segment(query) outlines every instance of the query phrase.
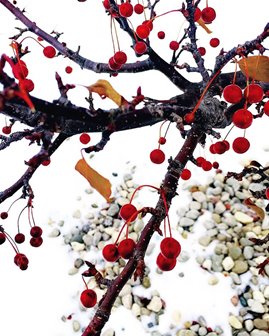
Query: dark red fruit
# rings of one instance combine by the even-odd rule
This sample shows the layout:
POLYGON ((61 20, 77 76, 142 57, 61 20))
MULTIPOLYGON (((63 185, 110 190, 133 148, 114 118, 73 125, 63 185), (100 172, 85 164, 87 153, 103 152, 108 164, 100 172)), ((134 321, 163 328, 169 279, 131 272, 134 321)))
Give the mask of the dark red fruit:
POLYGON ((266 197, 269 201, 269 186, 267 189, 266 187, 265 194, 266 197))
POLYGON ((118 260, 119 258, 119 254, 117 246, 114 244, 108 244, 103 248, 102 252, 104 259, 110 262, 114 262, 118 260))
POLYGON ((21 61, 20 62, 15 64, 12 68, 12 70, 13 74, 16 79, 23 79, 27 77, 29 72, 28 73, 28 69, 25 63, 26 62, 21 61))
POLYGON ((17 233, 14 238, 15 242, 18 244, 20 244, 24 242, 25 240, 25 235, 21 233, 17 233))
POLYGON ((230 144, 227 140, 223 140, 223 142, 226 146, 226 150, 227 152, 230 148, 230 144))
POLYGON ((198 51, 202 57, 203 56, 206 54, 206 49, 203 47, 199 47, 198 50, 198 51))
POLYGON ((133 7, 131 3, 130 2, 126 2, 119 5, 119 12, 122 17, 130 17, 133 13, 133 7))
POLYGON ((244 153, 249 149, 250 145, 250 143, 246 138, 242 137, 237 137, 233 142, 232 147, 235 152, 240 154, 244 153))
POLYGON ((129 259, 132 255, 135 248, 136 244, 133 239, 127 238, 126 238, 119 243, 118 247, 118 251, 120 256, 125 259, 129 259))
POLYGON ((218 38, 212 38, 210 41, 210 46, 215 48, 215 47, 219 46, 220 42, 218 38))
POLYGON ((2 133, 7 135, 11 133, 11 126, 4 126, 2 129, 2 133))
POLYGON ((169 48, 174 51, 178 50, 179 46, 179 43, 176 41, 171 41, 169 45, 169 48))
POLYGON ((210 171, 212 168, 212 163, 208 161, 204 161, 202 164, 202 166, 201 166, 203 170, 208 171, 210 171))
POLYGON ((141 39, 145 39, 149 36, 150 32, 150 31, 149 27, 145 24, 144 24, 137 26, 136 31, 137 36, 141 38, 141 39))
POLYGON ((183 180, 186 180, 190 179, 191 175, 191 171, 188 169, 183 169, 180 176, 183 180))
POLYGON ((165 160, 165 155, 163 151, 159 149, 157 149, 153 150, 150 154, 150 159, 153 163, 158 164, 160 164, 164 162, 165 160))
POLYGON ((126 63, 127 61, 127 57, 126 53, 125 53, 121 51, 117 51, 114 55, 113 57, 115 62, 116 63, 122 65, 126 63))
POLYGON ((104 8, 108 10, 110 9, 110 1, 108 0, 104 0, 103 3, 104 8))
POLYGON ((160 270, 165 271, 169 271, 173 269, 176 265, 176 259, 169 259, 165 257, 164 257, 162 253, 159 253, 159 254, 156 261, 157 265, 158 266, 160 270))
POLYGON ((44 166, 48 166, 51 162, 50 159, 45 159, 47 160, 43 160, 41 164, 44 166))
POLYGON ((165 37, 165 32, 161 31, 160 30, 157 34, 158 38, 160 39, 164 39, 165 37))
POLYGON ((214 145, 214 149, 216 154, 223 154, 226 150, 227 146, 226 145, 223 141, 217 141, 214 145))
POLYGON ((181 251, 181 246, 179 242, 175 239, 172 237, 166 237, 161 241, 160 248, 162 254, 165 258, 172 259, 177 258, 181 251))
POLYGON ((21 253, 17 253, 14 258, 14 263, 19 267, 20 267, 21 270, 26 270, 28 267, 29 260, 28 259, 25 255, 21 253))
POLYGON ((264 110, 263 110, 266 115, 269 116, 269 101, 267 101, 264 105, 263 109, 264 107, 264 110))
POLYGON ((133 204, 130 203, 123 205, 120 210, 119 214, 121 217, 123 219, 127 221, 128 220, 132 217, 132 221, 134 221, 136 219, 137 215, 138 214, 134 215, 137 211, 137 209, 133 204))
POLYGON ((42 228, 38 226, 33 226, 30 231, 30 235, 35 238, 41 237, 41 236, 43 232, 42 228))
POLYGON ((232 104, 235 104, 241 101, 243 94, 242 96, 242 91, 240 87, 238 85, 234 84, 229 84, 231 85, 226 86, 223 91, 223 96, 226 101, 232 104))
POLYGON ((1 212, 0 215, 1 219, 3 219, 3 220, 7 218, 8 218, 8 213, 6 212, 1 212))
POLYGON ((208 24, 212 23, 212 21, 216 18, 216 14, 215 10, 211 7, 207 7, 203 9, 201 13, 201 16, 205 23, 208 24))
POLYGON ((56 53, 56 49, 55 48, 51 46, 48 46, 44 48, 43 51, 44 56, 48 58, 52 58, 55 57, 56 53))
POLYGON ((111 57, 108 62, 108 65, 110 69, 116 71, 120 69, 121 68, 121 64, 119 64, 115 62, 114 57, 111 57))
POLYGON ((38 247, 42 245, 43 241, 42 237, 40 237, 34 238, 34 237, 30 239, 30 245, 34 247, 38 247))
POLYGON ((195 23, 196 22, 201 18, 201 14, 202 14, 200 9, 198 7, 195 9, 194 18, 195 23))
POLYGON ((219 167, 219 163, 215 161, 212 163, 212 165, 214 169, 218 169, 219 167))
POLYGON ((256 84, 251 84, 247 86, 244 91, 244 95, 249 103, 251 104, 255 103, 259 103, 262 100, 264 92, 260 85, 256 84))
POLYGON ((83 306, 87 308, 90 308, 94 306, 97 302, 97 297, 96 292, 90 289, 87 289, 83 291, 80 296, 80 300, 83 306))
POLYGON ((26 79, 28 78, 20 80, 19 84, 21 87, 22 88, 26 91, 29 92, 33 91, 35 86, 32 80, 30 79, 26 79))
POLYGON ((198 167, 202 167, 202 164, 207 160, 205 158, 200 156, 201 157, 197 157, 196 159, 197 165, 198 167))
POLYGON ((6 241, 6 237, 4 233, 2 232, 0 232, 0 245, 1 245, 6 241))
POLYGON ((232 118, 234 125, 240 128, 245 129, 249 127, 252 123, 253 119, 253 115, 252 114, 249 110, 245 109, 238 109, 234 114, 232 118))
POLYGON ((160 137, 158 141, 158 142, 160 145, 164 145, 166 142, 166 138, 164 137, 160 137))
POLYGON ((87 133, 82 133, 79 138, 80 142, 83 144, 88 144, 90 142, 91 138, 87 133))
POLYGON ((138 5, 137 3, 134 7, 134 10, 136 14, 142 14, 144 11, 144 6, 143 5, 138 3, 138 5))
POLYGON ((142 41, 140 41, 136 43, 134 47, 135 52, 140 55, 145 53, 147 50, 147 45, 142 41))
POLYGON ((72 73, 73 69, 71 66, 66 66, 65 71, 68 75, 69 74, 72 73))
POLYGON ((212 154, 216 154, 215 148, 215 144, 211 144, 209 148, 209 150, 212 154))
POLYGON ((147 25, 151 32, 153 29, 153 21, 151 20, 146 20, 141 24, 147 25))

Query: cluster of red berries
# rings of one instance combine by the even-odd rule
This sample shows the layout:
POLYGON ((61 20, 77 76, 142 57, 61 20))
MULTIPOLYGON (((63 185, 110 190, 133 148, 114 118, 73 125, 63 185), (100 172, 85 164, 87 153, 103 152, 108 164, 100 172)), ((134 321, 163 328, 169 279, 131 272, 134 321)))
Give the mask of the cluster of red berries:
POLYGON ((116 71, 120 69, 127 61, 127 54, 122 51, 118 51, 109 59, 108 64, 110 69, 116 71))
POLYGON ((30 92, 34 90, 34 84, 32 80, 27 78, 27 77, 29 73, 26 63, 23 60, 19 59, 17 63, 15 63, 12 67, 12 71, 15 78, 19 80, 19 87, 27 92, 30 92))
POLYGON ((176 259, 179 255, 181 251, 181 246, 179 242, 175 239, 172 237, 166 237, 161 241, 160 248, 160 252, 157 257, 156 263, 160 270, 165 271, 169 271, 173 269, 175 267, 176 263, 176 259))
POLYGON ((16 266, 17 265, 21 270, 26 270, 28 267, 29 261, 27 257, 23 254, 18 252, 18 254, 17 252, 14 258, 14 262, 16 266))
POLYGON ((263 98, 264 93, 262 88, 260 85, 252 83, 254 84, 252 84, 247 85, 243 92, 241 89, 238 85, 234 84, 227 85, 224 89, 223 92, 223 96, 226 101, 232 104, 235 104, 240 102, 243 97, 246 99, 249 104, 260 103, 263 98))
MULTIPOLYGON (((232 144, 233 151, 239 154, 242 154, 246 152, 250 147, 250 143, 247 138, 243 137, 239 137, 235 138, 232 144)), ((222 140, 224 141, 218 141, 215 143, 211 145, 209 149, 212 154, 223 154, 230 149, 230 145, 228 141, 226 140, 222 140)))
POLYGON ((199 156, 201 157, 197 157, 196 160, 197 166, 202 168, 205 171, 210 171, 212 168, 217 169, 219 168, 219 163, 215 161, 212 163, 204 158, 205 157, 199 156))

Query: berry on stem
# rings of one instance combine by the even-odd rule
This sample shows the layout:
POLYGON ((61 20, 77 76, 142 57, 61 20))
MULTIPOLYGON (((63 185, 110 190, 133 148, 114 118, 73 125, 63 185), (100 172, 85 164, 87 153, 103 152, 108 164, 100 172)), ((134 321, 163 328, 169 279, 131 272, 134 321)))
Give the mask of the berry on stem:
POLYGON ((126 238, 119 243, 118 247, 118 251, 120 256, 125 259, 129 259, 132 255, 135 248, 136 244, 133 239, 129 238, 126 238))
POLYGON ((244 137, 237 137, 233 142, 232 147, 235 152, 239 154, 245 153, 250 147, 250 142, 244 137))
POLYGON ((269 116, 269 100, 264 104, 263 111, 267 116, 269 116))
POLYGON ((223 91, 223 98, 228 102, 232 104, 235 104, 241 101, 243 94, 242 96, 242 91, 240 87, 238 85, 234 84, 230 84, 225 87, 223 91))
POLYGON ((30 240, 30 245, 33 247, 38 247, 42 245, 43 241, 42 237, 32 237, 30 240))
POLYGON ((24 242, 25 240, 25 235, 22 233, 17 233, 14 238, 14 239, 17 244, 20 244, 24 242))
POLYGON ((165 258, 172 259, 177 258, 181 251, 181 246, 179 242, 175 239, 172 237, 167 237, 163 239, 160 245, 160 249, 162 254, 165 258))
POLYGON ((182 170, 180 177, 184 180, 186 180, 190 179, 191 175, 191 171, 190 170, 185 168, 185 169, 182 170))
POLYGON ((206 49, 204 47, 200 47, 197 49, 201 56, 204 56, 206 53, 206 49))
POLYGON ((83 306, 87 308, 90 308, 94 306, 97 302, 97 297, 96 292, 90 289, 87 289, 83 291, 80 296, 80 300, 83 306))
POLYGON ((42 228, 38 226, 33 226, 30 231, 30 235, 35 238, 41 237, 41 236, 43 232, 42 228))
POLYGON ((23 79, 19 81, 19 85, 26 91, 29 92, 33 91, 35 86, 32 80, 30 79, 26 79, 28 78, 24 79, 23 79))
POLYGON ((212 23, 212 21, 216 18, 216 14, 215 10, 211 7, 207 7, 203 9, 201 13, 201 16, 205 23, 208 24, 212 23))
POLYGON ((206 161, 206 159, 202 164, 202 166, 201 166, 203 170, 208 171, 210 171, 212 168, 212 163, 210 161, 206 161))
POLYGON ((6 235, 2 232, 0 232, 0 245, 2 245, 6 240, 6 235))
POLYGON ((69 74, 72 73, 73 69, 71 66, 66 66, 65 71, 68 75, 69 74))
POLYGON ((133 204, 130 203, 123 205, 120 210, 119 214, 123 220, 129 220, 132 216, 132 221, 134 221, 136 219, 137 215, 138 214, 134 215, 137 211, 137 209, 133 204))
POLYGON ((134 7, 134 10, 136 14, 142 14, 144 11, 144 6, 143 5, 138 3, 138 5, 137 3, 134 7))
POLYGON ((11 126, 4 126, 2 129, 2 133, 7 135, 11 133, 11 126))
POLYGON ((157 34, 158 38, 160 39, 164 39, 165 37, 165 32, 163 31, 159 31, 157 34))
POLYGON ((119 254, 117 246, 114 244, 109 244, 105 246, 104 247, 102 251, 102 252, 104 259, 110 262, 114 262, 118 260, 119 258, 119 254))
POLYGON ((160 145, 164 145, 166 142, 166 138, 164 137, 160 137, 158 141, 158 142, 160 145))
POLYGON ((212 38, 210 41, 210 46, 214 48, 218 46, 219 46, 220 42, 218 38, 212 38))
POLYGON ((140 55, 144 54, 147 50, 147 46, 145 42, 141 41, 139 41, 135 44, 134 48, 135 52, 140 55))
POLYGON ((244 95, 246 98, 248 102, 248 103, 252 104, 254 103, 258 103, 262 100, 264 92, 260 85, 256 84, 251 84, 247 86, 244 91, 244 95))
POLYGON ((159 253, 156 261, 157 265, 158 266, 160 270, 165 271, 169 271, 173 269, 176 265, 176 259, 173 258, 171 259, 166 258, 162 253, 159 253))
POLYGON ((174 51, 178 50, 179 46, 179 43, 178 42, 173 40, 173 41, 170 42, 169 47, 170 49, 174 51))
POLYGON ((237 128, 245 129, 249 127, 252 123, 253 119, 253 115, 252 114, 249 110, 245 109, 238 109, 233 115, 232 120, 235 126, 239 127, 237 128))
POLYGON ((141 39, 145 39, 149 36, 150 32, 150 31, 149 27, 145 24, 144 24, 137 26, 136 31, 137 36, 141 38, 141 39))
POLYGON ((8 212, 1 212, 0 215, 1 219, 3 219, 3 220, 7 218, 8 216, 8 212))
POLYGON ((82 144, 87 144, 89 143, 91 139, 89 135, 86 133, 82 133, 79 138, 79 139, 82 144))
POLYGON ((116 63, 122 65, 126 63, 127 61, 127 57, 126 53, 125 53, 122 51, 117 51, 114 55, 113 57, 115 62, 116 63))
POLYGON ((52 58, 55 57, 56 53, 56 49, 55 48, 51 46, 48 46, 44 48, 43 51, 44 56, 48 58, 52 58))
POLYGON ((130 17, 133 13, 133 7, 131 3, 130 2, 126 2, 119 5, 119 12, 122 17, 130 17))
POLYGON ((158 164, 160 164, 164 162, 165 160, 165 155, 163 151, 159 149, 154 149, 150 154, 150 159, 153 163, 158 164))

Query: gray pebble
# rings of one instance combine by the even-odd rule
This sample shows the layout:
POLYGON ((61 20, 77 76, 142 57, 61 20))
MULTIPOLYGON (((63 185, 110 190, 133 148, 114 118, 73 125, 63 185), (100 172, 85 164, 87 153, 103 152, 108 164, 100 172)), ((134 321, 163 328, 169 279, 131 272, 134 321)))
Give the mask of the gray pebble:
POLYGON ((181 227, 188 227, 194 225, 194 220, 186 217, 184 217, 180 219, 179 224, 181 227))

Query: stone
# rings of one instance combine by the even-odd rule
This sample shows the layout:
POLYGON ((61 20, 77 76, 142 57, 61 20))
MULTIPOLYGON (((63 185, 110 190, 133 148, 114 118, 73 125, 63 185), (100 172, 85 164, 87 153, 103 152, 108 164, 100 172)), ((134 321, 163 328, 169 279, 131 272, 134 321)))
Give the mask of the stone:
POLYGON ((198 334, 199 336, 203 336, 207 335, 207 331, 206 327, 203 327, 203 326, 198 329, 198 334))
POLYGON ((132 309, 132 313, 135 314, 133 315, 137 317, 141 315, 141 310, 140 306, 136 303, 135 302, 132 306, 131 311, 132 309))
POLYGON ((160 311, 162 307, 162 302, 161 298, 157 296, 153 296, 151 300, 147 306, 147 309, 152 310, 150 311, 156 312, 156 313, 160 311))
POLYGON ((186 217, 184 217, 180 219, 179 224, 181 227, 188 227, 194 225, 194 220, 186 217))
POLYGON ((248 268, 248 265, 246 261, 240 260, 235 260, 235 263, 233 268, 232 271, 237 274, 242 274, 246 272, 247 272, 248 268))
POLYGON ((113 329, 109 328, 110 329, 105 330, 103 334, 101 335, 106 336, 115 336, 115 333, 113 329))
POLYGON ((235 329, 242 329, 243 327, 242 323, 239 320, 236 316, 232 315, 230 315, 228 319, 228 321, 232 328, 233 327, 235 329))
POLYGON ((61 232, 58 228, 54 228, 49 234, 48 236, 52 238, 58 237, 61 233, 61 232))
POLYGON ((75 242, 71 242, 72 249, 77 252, 83 251, 85 248, 85 244, 83 243, 75 242))
POLYGON ((258 300, 253 300, 253 301, 250 307, 253 312, 260 313, 264 313, 265 311, 265 309, 261 302, 257 301, 258 300))
POLYGON ((118 204, 114 203, 115 204, 111 204, 107 211, 107 215, 112 217, 118 214, 118 213, 120 209, 118 204))
POLYGON ((234 215, 235 219, 243 224, 248 224, 253 222, 253 218, 246 214, 240 211, 237 211, 234 215))
POLYGON ((234 260, 236 260, 242 255, 242 251, 240 247, 233 245, 232 245, 228 248, 229 252, 229 256, 234 260))
POLYGON ((219 280, 216 276, 212 275, 213 276, 210 276, 208 280, 208 284, 213 286, 214 285, 218 284, 219 280))
POLYGON ((201 203, 200 203, 197 201, 191 201, 189 205, 190 209, 195 210, 200 210, 201 208, 201 203))
POLYGON ((253 295, 253 299, 258 301, 262 303, 265 303, 265 299, 263 293, 261 291, 257 290, 253 290, 252 297, 253 295))
POLYGON ((255 318, 253 322, 255 327, 256 328, 260 330, 268 330, 268 325, 267 321, 264 320, 259 318, 255 318))
POLYGON ((199 202, 200 203, 205 202, 206 200, 206 196, 203 192, 199 191, 196 191, 192 193, 192 197, 194 200, 199 202))
POLYGON ((250 335, 253 336, 269 336, 269 333, 267 331, 255 329, 252 331, 251 331, 250 335))
POLYGON ((189 211, 184 215, 188 218, 190 218, 194 220, 198 218, 200 214, 200 212, 194 209, 193 209, 189 211))
POLYGON ((203 235, 205 236, 201 236, 198 241, 200 245, 205 246, 203 247, 207 247, 210 243, 211 241, 211 237, 208 235, 203 235))
POLYGON ((73 212, 72 217, 76 219, 80 219, 81 217, 81 212, 78 208, 77 210, 73 212))
POLYGON ((230 274, 230 278, 231 277, 234 284, 237 285, 241 285, 241 283, 242 283, 240 278, 239 275, 233 272, 231 272, 230 274))
POLYGON ((265 286, 263 293, 264 296, 267 300, 269 297, 269 286, 265 286))
POLYGON ((81 326, 80 325, 79 321, 75 320, 73 320, 72 325, 73 331, 76 332, 80 331, 81 326))
POLYGON ((249 319, 248 319, 244 321, 245 328, 247 331, 251 331, 254 327, 253 320, 249 319))
POLYGON ((131 294, 132 293, 132 289, 130 285, 128 284, 126 284, 122 289, 119 294, 120 297, 122 297, 128 294, 131 294))
POLYGON ((249 260, 253 258, 254 254, 254 250, 252 246, 245 246, 243 250, 243 254, 245 258, 245 259, 249 260))
POLYGON ((122 297, 122 302, 123 306, 127 308, 127 309, 131 309, 132 307, 132 295, 130 294, 126 294, 126 295, 122 297))
POLYGON ((224 258, 222 262, 222 265, 225 271, 229 271, 234 267, 234 263, 233 259, 229 256, 228 256, 224 258))
POLYGON ((222 214, 226 209, 226 208, 223 202, 222 201, 218 201, 215 206, 214 212, 218 214, 222 214))

